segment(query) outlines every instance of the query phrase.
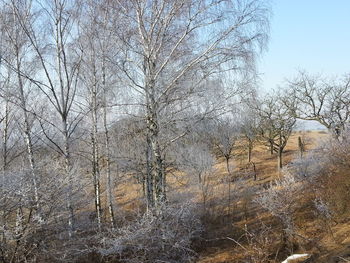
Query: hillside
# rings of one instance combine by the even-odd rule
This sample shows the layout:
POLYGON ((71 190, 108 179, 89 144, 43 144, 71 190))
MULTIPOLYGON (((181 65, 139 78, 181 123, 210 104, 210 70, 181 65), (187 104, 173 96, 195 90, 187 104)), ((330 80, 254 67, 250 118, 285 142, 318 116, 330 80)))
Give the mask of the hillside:
MULTIPOLYGON (((197 241, 194 248, 199 254, 198 263, 252 262, 280 262, 293 252, 298 253, 308 253, 313 255, 313 262, 348 262, 349 258, 350 236, 349 220, 344 216, 336 222, 324 222, 315 215, 309 199, 312 193, 305 191, 303 195, 299 197, 296 206, 296 213, 294 217, 296 234, 290 245, 283 244, 283 229, 278 219, 265 210, 254 201, 259 194, 275 180, 285 175, 277 170, 277 159, 275 155, 271 156, 263 145, 257 144, 254 149, 252 161, 255 165, 257 179, 254 181, 254 171, 252 166, 247 165, 246 152, 240 148, 236 151, 234 160, 230 163, 234 168, 231 178, 231 185, 228 186, 226 166, 225 161, 220 158, 215 166, 215 172, 209 179, 211 187, 207 194, 206 205, 204 209, 205 217, 203 217, 205 228, 201 239, 197 241), (257 260, 251 261, 246 261, 247 255, 256 255, 257 260), (228 207, 228 187, 231 188, 230 204, 228 207), (276 259, 271 259, 272 253, 276 259)), ((180 173, 174 172, 168 179, 170 183, 168 197, 173 201, 182 196, 194 198, 197 203, 198 210, 202 209, 203 205, 201 193, 194 179, 180 173)), ((284 165, 291 164, 298 156, 298 137, 303 136, 307 142, 306 151, 306 156, 314 149, 328 139, 328 135, 322 131, 303 132, 294 132, 289 141, 284 154, 284 165)), ((118 205, 127 211, 133 211, 138 207, 142 209, 141 196, 129 195, 138 189, 141 194, 141 187, 137 184, 130 185, 130 180, 125 179, 125 184, 117 186, 118 205)))

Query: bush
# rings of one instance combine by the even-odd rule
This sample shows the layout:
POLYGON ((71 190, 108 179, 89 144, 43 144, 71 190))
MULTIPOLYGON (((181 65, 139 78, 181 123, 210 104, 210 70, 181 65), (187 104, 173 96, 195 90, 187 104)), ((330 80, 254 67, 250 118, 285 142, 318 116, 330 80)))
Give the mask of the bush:
POLYGON ((292 234, 294 230, 293 221, 293 213, 295 212, 296 206, 295 197, 298 196, 298 191, 300 190, 300 186, 297 182, 295 177, 289 172, 285 172, 285 176, 281 179, 277 180, 272 184, 254 200, 273 215, 280 219, 284 227, 286 232, 291 232, 292 234))
POLYGON ((196 256, 195 252, 191 249, 191 245, 194 238, 198 237, 202 229, 200 221, 191 203, 187 203, 180 206, 170 205, 163 208, 160 214, 147 213, 141 216, 134 221, 110 233, 108 237, 102 238, 99 251, 105 258, 118 259, 122 262, 138 263, 143 262, 188 262, 196 256))

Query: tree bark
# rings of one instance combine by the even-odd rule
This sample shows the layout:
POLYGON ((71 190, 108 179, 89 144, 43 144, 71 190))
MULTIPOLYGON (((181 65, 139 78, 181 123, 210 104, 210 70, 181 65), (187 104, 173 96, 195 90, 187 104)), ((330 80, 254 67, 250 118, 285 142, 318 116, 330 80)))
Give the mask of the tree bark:
POLYGON ((9 124, 9 104, 8 100, 6 100, 4 109, 5 115, 3 121, 3 125, 2 144, 2 171, 6 171, 7 170, 8 162, 8 142, 9 124))
POLYGON ((158 109, 158 104, 155 97, 155 82, 154 78, 155 66, 154 62, 149 59, 145 59, 144 64, 146 100, 147 110, 146 121, 148 137, 147 140, 147 146, 151 150, 152 160, 150 167, 153 181, 153 199, 155 208, 159 209, 162 203, 165 202, 165 194, 164 192, 165 186, 163 186, 165 173, 164 165, 163 160, 161 153, 159 134, 158 109))
POLYGON ((269 140, 270 148, 270 155, 273 155, 274 153, 274 144, 273 140, 269 140))
POLYGON ((27 150, 27 157, 29 162, 31 173, 33 190, 34 204, 39 221, 41 218, 41 209, 39 203, 39 198, 38 181, 36 171, 36 166, 34 158, 33 146, 31 128, 30 122, 27 109, 27 103, 24 92, 24 87, 22 77, 20 74, 21 70, 21 65, 19 55, 19 51, 16 47, 16 56, 17 76, 19 92, 20 102, 22 112, 24 120, 24 138, 27 150))
POLYGON ((232 213, 231 212, 231 173, 229 163, 229 159, 230 159, 229 157, 225 157, 226 161, 226 166, 228 174, 228 214, 232 213))
POLYGON ((250 163, 252 158, 252 154, 253 144, 251 140, 249 140, 248 145, 248 163, 250 163))
MULTIPOLYGON (((107 201, 108 205, 109 221, 112 229, 116 228, 115 227, 115 222, 114 209, 113 202, 114 198, 113 191, 113 182, 111 174, 110 153, 110 144, 109 131, 107 125, 107 109, 106 92, 104 88, 104 96, 103 117, 103 125, 104 129, 105 145, 106 157, 105 155, 106 161, 106 179, 107 187, 106 185, 107 191, 107 201)), ((105 77, 104 66, 103 68, 103 85, 105 89, 105 77)))
POLYGON ((305 146, 303 141, 301 137, 299 135, 298 140, 298 149, 299 147, 300 158, 303 158, 303 155, 305 150, 305 146))
POLYGON ((98 137, 98 131, 97 124, 98 120, 97 116, 98 112, 97 97, 97 87, 96 70, 94 64, 94 70, 93 74, 94 82, 91 88, 90 94, 91 116, 91 140, 92 174, 94 187, 95 203, 95 209, 98 229, 101 230, 101 222, 102 224, 101 216, 102 210, 101 205, 101 201, 100 194, 101 196, 100 185, 100 172, 99 157, 98 140, 97 135, 98 137))
POLYGON ((283 157, 282 159, 283 155, 282 157, 283 154, 283 150, 280 148, 279 147, 278 154, 278 168, 279 170, 282 169, 283 165, 283 157))
POLYGON ((67 121, 64 114, 63 116, 62 114, 62 126, 64 145, 64 150, 63 154, 64 156, 65 170, 65 174, 68 180, 67 195, 67 199, 68 221, 68 233, 70 237, 73 235, 74 227, 74 210, 72 202, 72 198, 73 190, 72 186, 73 182, 73 178, 71 168, 71 159, 69 141, 69 134, 67 121))
POLYGON ((154 195, 153 190, 154 192, 153 184, 154 184, 153 180, 152 167, 152 156, 151 148, 150 146, 151 144, 148 133, 146 136, 146 179, 145 177, 146 185, 146 196, 147 210, 150 211, 154 206, 154 195))
MULTIPOLYGON (((8 107, 8 103, 6 100, 5 104, 5 108, 4 109, 5 115, 2 121, 3 123, 2 145, 2 159, 3 163, 1 168, 2 182, 3 184, 5 181, 5 179, 7 167, 7 150, 8 130, 8 116, 9 112, 8 107)), ((1 237, 2 237, 1 241, 4 246, 7 242, 5 230, 6 228, 6 224, 5 211, 1 210, 1 221, 2 226, 1 237)))

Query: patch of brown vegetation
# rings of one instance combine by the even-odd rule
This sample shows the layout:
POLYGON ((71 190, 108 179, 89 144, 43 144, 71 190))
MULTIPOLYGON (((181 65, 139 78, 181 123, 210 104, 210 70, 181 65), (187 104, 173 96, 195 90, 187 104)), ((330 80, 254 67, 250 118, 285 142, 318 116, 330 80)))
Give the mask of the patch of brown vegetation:
MULTIPOLYGON (((252 161, 255 165, 257 178, 254 180, 252 168, 247 166, 246 153, 240 149, 235 153, 235 159, 230 161, 234 168, 231 179, 231 202, 228 207, 228 189, 226 165, 223 159, 219 159, 215 167, 215 174, 208 179, 211 185, 210 192, 204 212, 205 233, 202 241, 195 246, 200 256, 197 263, 218 263, 235 262, 239 263, 268 262, 280 262, 288 256, 290 251, 313 254, 319 263, 342 262, 338 255, 342 258, 347 260, 350 249, 350 228, 347 210, 349 203, 345 202, 341 208, 343 212, 336 222, 329 222, 325 224, 312 210, 310 200, 314 197, 311 189, 305 189, 304 193, 298 199, 298 208, 294 217, 296 227, 298 231, 298 236, 294 236, 288 244, 283 244, 285 240, 281 226, 277 219, 253 202, 259 191, 281 176, 280 172, 277 167, 277 155, 271 155, 263 145, 255 145, 252 161), (266 226, 270 226, 269 239, 272 235, 275 239, 266 244, 261 240, 254 244, 245 231, 251 233, 259 233, 266 226), (265 251, 267 255, 259 255, 265 251), (255 259, 251 257, 256 252, 255 259), (259 257, 264 258, 260 262, 259 257)), ((202 202, 197 181, 185 174, 174 171, 167 179, 169 184, 168 195, 170 200, 176 200, 180 197, 193 198, 198 202, 198 207, 202 210, 202 202)), ((132 211, 142 206, 142 188, 130 177, 125 177, 124 183, 119 185, 116 191, 118 206, 127 211, 132 211)), ((322 131, 314 131, 303 134, 297 131, 291 136, 284 153, 284 165, 288 164, 298 156, 298 137, 303 135, 307 137, 306 152, 313 149, 321 142, 326 140, 330 136, 322 131)), ((347 171, 343 170, 338 177, 333 177, 329 182, 321 182, 329 184, 327 188, 341 187, 345 189, 340 195, 345 194, 346 190, 344 185, 345 177, 350 182, 347 171)), ((258 234, 252 234, 251 238, 259 239, 258 234)))

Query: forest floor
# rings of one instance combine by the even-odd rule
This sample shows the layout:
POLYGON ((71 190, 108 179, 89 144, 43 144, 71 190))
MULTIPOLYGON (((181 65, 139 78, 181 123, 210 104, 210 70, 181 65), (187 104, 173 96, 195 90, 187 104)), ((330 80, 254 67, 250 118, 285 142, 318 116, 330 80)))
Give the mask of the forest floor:
MULTIPOLYGON (((218 160, 213 175, 207 178, 207 183, 205 188, 198 187, 197 178, 190 178, 184 174, 176 173, 169 176, 168 181, 170 186, 168 192, 168 200, 176 200, 194 198, 198 204, 198 208, 203 210, 205 229, 203 239, 196 244, 195 249, 199 255, 198 263, 253 263, 244 259, 247 253, 261 253, 261 250, 279 247, 278 243, 281 239, 280 234, 276 234, 275 239, 270 240, 263 236, 264 231, 271 233, 283 233, 281 225, 278 220, 253 201, 270 183, 282 176, 277 167, 277 156, 269 153, 263 145, 256 145, 253 151, 253 156, 252 160, 255 165, 256 177, 254 181, 254 173, 252 165, 247 165, 246 153, 243 149, 237 150, 235 158, 229 163, 234 168, 232 174, 229 178, 224 160, 218 160), (274 247, 271 243, 277 243, 274 247), (228 194, 230 187, 230 197, 228 194), (206 200, 204 205, 203 198, 206 200)), ((335 224, 325 224, 314 215, 309 208, 310 204, 303 202, 301 195, 299 214, 295 218, 298 234, 304 240, 303 245, 295 245, 292 249, 294 253, 307 253, 315 255, 316 262, 324 263, 349 262, 350 250, 350 219, 345 219, 335 224)), ((329 137, 324 131, 311 131, 309 132, 296 132, 291 136, 284 153, 283 162, 285 166, 298 157, 298 136, 304 136, 307 142, 306 150, 310 151, 329 137)), ((130 180, 125 180, 125 184, 120 184, 117 190, 118 204, 128 211, 136 211, 140 206, 142 189, 137 183, 130 185, 130 180), (136 191, 140 192, 140 196, 130 195, 136 191)), ((285 259, 290 254, 281 248, 270 253, 276 253, 275 260, 267 259, 260 262, 281 262, 281 258, 285 259)))

